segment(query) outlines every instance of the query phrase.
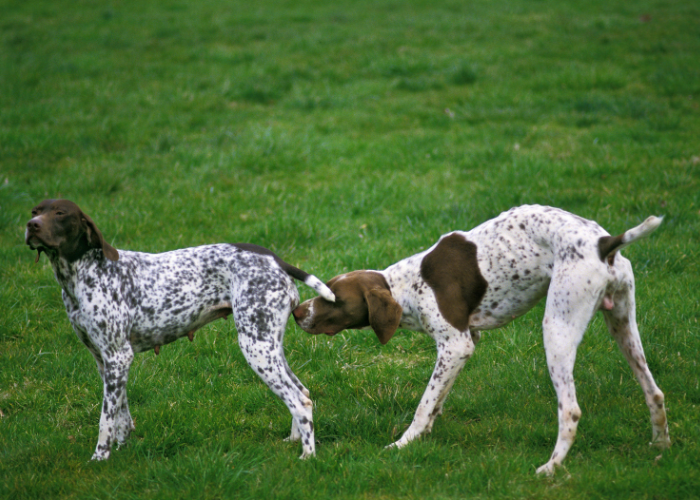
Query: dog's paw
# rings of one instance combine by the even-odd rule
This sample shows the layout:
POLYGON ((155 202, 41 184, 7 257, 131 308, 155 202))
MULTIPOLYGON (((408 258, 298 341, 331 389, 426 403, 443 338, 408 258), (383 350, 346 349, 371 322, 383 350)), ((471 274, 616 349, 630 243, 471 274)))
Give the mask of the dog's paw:
POLYGON ((407 444, 406 442, 402 442, 402 440, 400 440, 385 446, 385 449, 399 449, 406 445, 407 444))
POLYGON ((664 450, 670 448, 671 444, 670 438, 666 437, 665 438, 659 439, 656 440, 649 443, 649 446, 655 447, 659 449, 664 450))
POLYGON ((108 459, 111 453, 107 452, 100 452, 96 451, 91 458, 91 461, 104 461, 108 459))
POLYGON ((554 474, 555 467, 554 465, 551 461, 539 467, 536 471, 537 476, 538 475, 551 476, 554 474))
POLYGON ((304 451, 299 458, 301 460, 306 460, 310 458, 315 457, 315 450, 309 451, 311 452, 304 451))

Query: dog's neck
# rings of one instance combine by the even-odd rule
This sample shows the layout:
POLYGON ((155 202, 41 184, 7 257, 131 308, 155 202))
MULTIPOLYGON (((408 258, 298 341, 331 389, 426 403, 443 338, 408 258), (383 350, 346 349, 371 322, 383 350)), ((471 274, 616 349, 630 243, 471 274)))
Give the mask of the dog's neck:
POLYGON ((381 272, 390 288, 393 298, 403 306, 406 299, 410 296, 414 286, 422 281, 420 274, 420 264, 425 252, 421 252, 398 262, 390 266, 381 272))
POLYGON ((386 280, 393 298, 401 307, 403 311, 400 328, 416 331, 423 331, 423 327, 420 320, 412 306, 415 302, 414 294, 417 293, 417 285, 423 281, 420 275, 420 262, 423 257, 423 252, 402 260, 379 272, 384 276, 386 280))
POLYGON ((101 249, 90 249, 79 258, 75 260, 69 260, 55 251, 51 251, 45 252, 51 263, 57 281, 63 290, 73 301, 77 301, 76 296, 76 288, 80 279, 80 268, 85 267, 85 263, 99 261, 105 258, 101 249))

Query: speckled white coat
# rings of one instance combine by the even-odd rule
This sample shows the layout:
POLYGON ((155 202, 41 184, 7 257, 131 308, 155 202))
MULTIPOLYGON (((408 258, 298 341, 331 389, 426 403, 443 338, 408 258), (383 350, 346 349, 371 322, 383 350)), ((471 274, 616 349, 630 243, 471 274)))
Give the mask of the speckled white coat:
POLYGON ((247 244, 223 244, 202 246, 155 254, 116 250, 105 244, 94 224, 75 204, 66 200, 47 200, 33 210, 34 217, 28 222, 25 238, 30 247, 47 253, 53 267, 70 321, 78 337, 94 356, 103 384, 103 402, 99 428, 99 436, 93 459, 103 460, 109 457, 113 443, 124 443, 134 428, 127 401, 126 391, 129 368, 136 353, 153 349, 158 353, 161 346, 187 335, 192 340, 194 331, 212 321, 232 314, 236 323, 239 344, 248 363, 262 379, 286 404, 293 417, 290 440, 302 440, 303 458, 315 454, 312 406, 308 391, 289 368, 283 350, 283 336, 290 313, 299 303, 299 294, 290 274, 300 279, 330 300, 334 299, 332 292, 314 276, 286 264, 267 249, 247 244), (97 248, 85 243, 91 237, 97 241, 97 248), (81 249, 66 258, 67 249, 81 249))

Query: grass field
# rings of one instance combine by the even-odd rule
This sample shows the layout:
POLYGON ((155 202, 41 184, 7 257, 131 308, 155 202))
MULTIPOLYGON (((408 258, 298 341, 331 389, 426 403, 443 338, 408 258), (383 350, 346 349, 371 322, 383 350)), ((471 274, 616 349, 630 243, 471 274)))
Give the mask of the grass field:
POLYGON ((689 1, 444 0, 148 1, 0 1, 0 499, 123 499, 258 498, 680 499, 700 497, 699 234, 700 226, 700 5, 689 1), (624 251, 636 270, 639 323, 650 367, 666 398, 673 447, 662 454, 647 445, 652 431, 642 393, 599 316, 593 321, 577 354, 577 394, 583 413, 576 442, 554 478, 538 478, 533 471, 550 457, 557 431, 555 394, 548 376, 541 339, 542 305, 506 328, 486 333, 453 390, 432 434, 399 451, 383 449, 407 428, 434 365, 435 345, 426 335, 403 331, 383 348, 371 332, 351 330, 333 338, 308 336, 290 321, 284 345, 291 367, 312 392, 318 457, 299 462, 300 445, 283 442, 291 422, 288 411, 244 362, 231 321, 214 323, 197 333, 194 343, 180 341, 138 356, 132 367, 128 392, 136 427, 129 442, 104 463, 89 462, 97 437, 102 390, 94 361, 71 330, 51 268, 24 245, 23 232, 31 207, 46 197, 66 197, 80 204, 116 248, 155 252, 215 242, 249 242, 267 246, 288 261, 324 279, 354 268, 380 269, 427 247, 448 230, 467 229, 523 202, 553 205, 595 220, 616 235, 653 214, 666 216, 654 236, 624 251))

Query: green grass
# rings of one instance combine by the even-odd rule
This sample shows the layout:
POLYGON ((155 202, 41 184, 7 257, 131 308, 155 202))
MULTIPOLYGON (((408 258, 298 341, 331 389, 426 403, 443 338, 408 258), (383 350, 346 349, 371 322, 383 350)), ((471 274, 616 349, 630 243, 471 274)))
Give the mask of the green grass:
MULTIPOLYGON (((686 499, 700 496, 699 276, 700 179, 700 6, 679 0, 651 1, 494 0, 489 2, 361 0, 273 2, 259 1, 64 2, 0 0, 0 327, 0 498, 184 498, 419 498, 686 499), (404 331, 382 348, 371 332, 350 331, 333 338, 307 336, 290 321, 285 346, 291 366, 313 394, 318 457, 299 462, 300 446, 283 442, 291 423, 288 411, 243 361, 232 322, 217 322, 197 333, 194 343, 178 342, 135 358, 128 393, 137 429, 107 463, 88 463, 97 438, 101 390, 93 359, 73 334, 46 257, 36 264, 22 237, 31 206, 47 197, 68 197, 83 207, 115 247, 154 252, 214 242, 250 242, 270 247, 288 261, 326 279, 346 270, 385 267, 428 246, 448 230, 467 229, 519 203, 551 204, 596 220, 616 235, 654 213, 666 218, 654 236, 624 251, 636 270, 638 319, 650 367, 666 397, 673 447, 662 455, 647 446, 652 431, 641 392, 600 318, 595 318, 579 351, 575 378, 582 418, 577 439, 562 469, 551 479, 535 477, 534 470, 548 459, 557 436, 556 403, 541 345, 541 305, 510 326, 486 334, 458 380, 431 435, 399 451, 383 449, 408 427, 436 357, 433 342, 425 335, 404 331)), ((301 285, 303 299, 313 295, 301 285)))

